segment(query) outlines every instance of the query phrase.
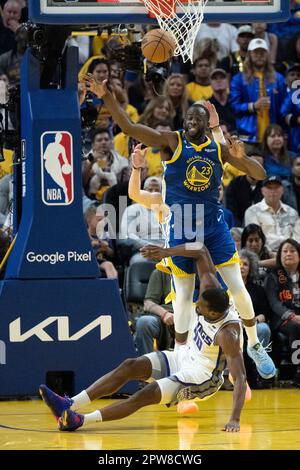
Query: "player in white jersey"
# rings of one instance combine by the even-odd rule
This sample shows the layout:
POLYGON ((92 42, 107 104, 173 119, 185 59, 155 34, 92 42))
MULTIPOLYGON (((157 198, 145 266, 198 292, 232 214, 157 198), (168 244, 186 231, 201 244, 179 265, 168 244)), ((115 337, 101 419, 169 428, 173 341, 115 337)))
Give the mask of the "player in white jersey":
POLYGON ((240 430, 240 415, 244 403, 246 388, 246 376, 242 352, 240 346, 241 327, 238 315, 229 305, 229 298, 216 279, 214 266, 207 250, 204 248, 198 252, 197 263, 201 278, 200 296, 196 304, 196 311, 198 316, 188 348, 187 354, 182 354, 181 349, 174 351, 155 352, 137 358, 125 360, 121 365, 72 398, 58 396, 45 385, 40 385, 40 393, 44 401, 58 420, 58 426, 61 431, 72 431, 96 422, 120 419, 128 416, 145 406, 155 404, 175 404, 179 401, 197 398, 201 400, 208 398, 218 391, 223 382, 223 374, 226 364, 234 380, 233 405, 230 418, 223 431, 236 432, 240 430), (115 393, 130 380, 142 380, 151 382, 127 399, 87 414, 81 414, 76 411, 94 400, 115 393))

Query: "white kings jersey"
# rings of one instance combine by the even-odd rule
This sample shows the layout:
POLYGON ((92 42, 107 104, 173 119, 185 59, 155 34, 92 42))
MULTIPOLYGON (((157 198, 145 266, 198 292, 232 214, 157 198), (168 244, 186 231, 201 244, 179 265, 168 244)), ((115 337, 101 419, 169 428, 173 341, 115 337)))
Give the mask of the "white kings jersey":
MULTIPOLYGON (((224 353, 219 346, 215 344, 215 339, 217 335, 226 325, 234 323, 241 325, 241 321, 232 303, 229 307, 227 315, 217 322, 213 323, 207 322, 203 316, 198 316, 197 320, 192 329, 190 341, 189 340, 187 351, 180 360, 180 364, 179 371, 174 374, 177 380, 188 388, 192 394, 183 396, 182 399, 189 399, 197 397, 202 399, 211 394, 212 390, 221 386, 223 382, 223 372, 226 367, 226 361, 224 353)), ((184 389, 186 394, 188 389, 184 389)))

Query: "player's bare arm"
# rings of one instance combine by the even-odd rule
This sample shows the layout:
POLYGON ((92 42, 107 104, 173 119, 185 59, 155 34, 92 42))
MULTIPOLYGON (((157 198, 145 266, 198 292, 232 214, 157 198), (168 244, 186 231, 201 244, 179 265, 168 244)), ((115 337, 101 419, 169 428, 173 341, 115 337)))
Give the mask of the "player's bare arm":
POLYGON ((169 211, 168 207, 164 202, 161 193, 156 192, 152 193, 141 189, 141 169, 145 167, 146 163, 145 155, 146 149, 141 150, 141 144, 138 144, 134 149, 131 155, 132 163, 132 172, 129 181, 128 193, 130 198, 131 199, 149 209, 154 211, 159 221, 162 222, 167 215, 169 211))
POLYGON ((91 74, 87 74, 84 79, 85 79, 87 89, 89 90, 103 100, 114 121, 115 121, 124 133, 148 146, 159 148, 170 148, 174 152, 177 147, 178 141, 176 133, 171 131, 158 131, 144 125, 132 123, 129 117, 112 95, 107 86, 107 80, 98 83, 91 74))
POLYGON ((227 146, 221 145, 222 154, 222 158, 224 162, 228 162, 236 168, 244 172, 249 176, 257 180, 264 180, 266 177, 266 173, 264 169, 257 161, 246 156, 244 147, 244 143, 235 137, 231 137, 233 138, 227 139, 227 146))
POLYGON ((149 259, 160 260, 166 257, 173 256, 182 256, 195 259, 197 263, 197 268, 198 274, 201 279, 200 293, 207 288, 219 286, 218 282, 215 276, 216 270, 209 252, 203 244, 196 243, 188 243, 169 248, 164 248, 154 245, 148 245, 139 250, 144 257, 149 259))
POLYGON ((240 326, 237 324, 230 324, 223 328, 218 334, 215 341, 221 348, 225 355, 229 371, 233 378, 234 382, 233 401, 232 412, 229 420, 223 430, 227 432, 238 432, 240 429, 240 416, 245 400, 246 386, 246 375, 242 352, 240 346, 240 326))

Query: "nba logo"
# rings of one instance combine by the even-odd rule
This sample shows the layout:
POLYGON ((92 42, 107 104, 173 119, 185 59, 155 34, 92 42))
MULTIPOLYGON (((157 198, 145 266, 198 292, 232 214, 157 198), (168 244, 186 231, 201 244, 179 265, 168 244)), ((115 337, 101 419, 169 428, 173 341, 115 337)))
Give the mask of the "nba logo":
POLYGON ((73 167, 73 143, 72 136, 69 132, 63 131, 50 131, 42 133, 41 140, 41 179, 42 199, 44 204, 53 206, 62 205, 69 205, 73 202, 74 198, 73 167))

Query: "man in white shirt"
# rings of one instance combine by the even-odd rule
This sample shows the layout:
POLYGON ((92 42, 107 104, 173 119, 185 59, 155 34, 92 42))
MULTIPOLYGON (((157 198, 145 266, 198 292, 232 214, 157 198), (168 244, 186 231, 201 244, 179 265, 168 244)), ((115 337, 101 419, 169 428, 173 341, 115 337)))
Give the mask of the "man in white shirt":
POLYGON ((269 176, 263 183, 262 192, 264 199, 260 202, 248 208, 245 213, 244 225, 246 226, 251 223, 260 225, 266 237, 266 244, 269 250, 276 252, 281 242, 288 238, 292 237, 295 224, 298 219, 298 214, 296 210, 289 206, 281 202, 284 189, 280 176, 269 176))

